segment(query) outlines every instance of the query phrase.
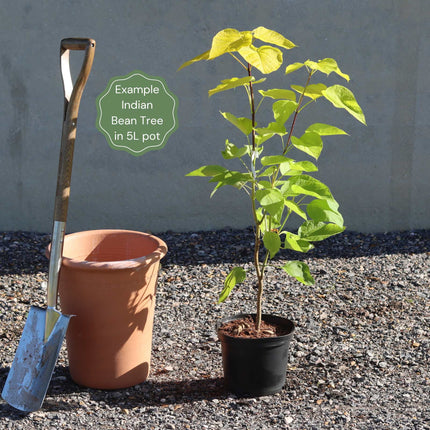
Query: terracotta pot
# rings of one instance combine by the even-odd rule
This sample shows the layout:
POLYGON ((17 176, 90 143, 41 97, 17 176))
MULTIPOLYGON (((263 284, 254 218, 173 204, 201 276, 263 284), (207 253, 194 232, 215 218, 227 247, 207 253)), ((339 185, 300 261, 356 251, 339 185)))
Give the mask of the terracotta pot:
POLYGON ((167 245, 157 237, 145 233, 123 230, 94 230, 65 235, 62 265, 59 280, 59 295, 62 312, 74 316, 70 322, 66 337, 70 373, 73 380, 78 384, 93 388, 104 389, 117 389, 136 385, 146 380, 150 369, 153 321, 155 304, 156 284, 160 260, 167 252, 167 245))

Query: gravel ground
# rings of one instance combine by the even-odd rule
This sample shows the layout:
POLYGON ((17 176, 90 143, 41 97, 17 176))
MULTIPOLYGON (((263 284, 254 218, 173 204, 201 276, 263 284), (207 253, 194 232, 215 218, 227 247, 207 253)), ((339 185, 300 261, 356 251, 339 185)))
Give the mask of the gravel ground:
MULTIPOLYGON (((296 323, 286 385, 281 393, 268 397, 240 399, 224 391, 220 352, 214 329, 217 320, 240 310, 253 311, 253 300, 248 300, 252 284, 243 284, 223 306, 216 303, 224 275, 239 261, 250 267, 252 238, 251 229, 178 234, 169 232, 158 235, 170 246, 159 275, 153 344, 152 369, 148 381, 135 387, 116 391, 94 390, 77 386, 68 375, 66 350, 63 346, 42 410, 24 415, 0 400, 0 427, 18 429, 252 429, 430 429, 430 372, 429 368, 430 292, 429 285, 430 231, 378 234, 345 233, 321 243, 305 257, 317 282, 312 288, 288 279, 278 268, 269 272, 264 311, 290 317, 296 323)), ((44 294, 40 283, 46 279, 47 265, 43 250, 49 240, 49 235, 23 232, 0 232, 0 385, 4 384, 30 305, 44 305, 44 294)), ((279 260, 293 258, 287 252, 279 260)))

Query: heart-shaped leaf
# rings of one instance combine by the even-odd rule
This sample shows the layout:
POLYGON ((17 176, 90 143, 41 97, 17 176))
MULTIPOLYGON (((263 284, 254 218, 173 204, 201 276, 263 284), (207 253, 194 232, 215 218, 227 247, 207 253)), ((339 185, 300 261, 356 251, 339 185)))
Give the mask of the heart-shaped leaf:
POLYGON ((306 285, 313 285, 315 281, 314 280, 306 263, 299 261, 290 261, 281 268, 288 273, 288 274, 296 279, 300 282, 306 285))
POLYGON ((277 254, 280 249, 281 245, 281 240, 279 236, 276 232, 270 231, 268 231, 264 233, 263 239, 263 243, 265 247, 269 252, 270 254, 270 258, 272 258, 277 254))
POLYGON ((237 127, 240 131, 246 135, 249 135, 252 131, 252 121, 248 118, 243 117, 239 118, 230 113, 226 112, 221 112, 222 116, 226 119, 231 123, 237 127))
POLYGON ((244 281, 246 277, 246 273, 244 269, 240 267, 234 267, 231 271, 227 276, 224 283, 224 287, 219 297, 219 303, 224 302, 227 298, 236 284, 240 283, 244 281))
POLYGON ((301 68, 305 65, 303 63, 295 62, 295 63, 288 65, 286 69, 285 74, 288 74, 300 69, 301 68))
POLYGON ((272 106, 273 113, 276 123, 283 124, 285 123, 296 109, 297 107, 297 103, 293 101, 289 100, 279 100, 274 102, 272 106))
POLYGON ((325 184, 318 180, 308 175, 301 174, 301 175, 292 177, 287 180, 281 189, 282 194, 286 197, 293 196, 302 195, 308 195, 317 198, 333 198, 333 197, 329 189, 325 184))
POLYGON ((251 45, 252 46, 246 46, 242 48, 238 51, 245 61, 255 67, 264 74, 268 74, 273 72, 279 69, 282 64, 283 60, 282 51, 278 48, 266 45, 257 48, 251 45))
POLYGON ((246 84, 256 79, 252 76, 247 76, 242 78, 237 78, 235 77, 230 79, 222 80, 221 83, 216 88, 209 90, 209 96, 212 96, 213 94, 235 88, 246 84))
POLYGON ((261 26, 253 30, 253 36, 258 39, 264 42, 273 44, 281 47, 287 49, 293 49, 296 45, 292 42, 279 33, 261 26))
POLYGON ((304 94, 304 96, 308 97, 314 100, 315 100, 322 96, 322 92, 327 88, 325 84, 320 83, 318 84, 311 84, 309 85, 305 88, 301 86, 295 85, 291 85, 291 89, 292 88, 300 94, 304 94))
POLYGON ((296 100, 296 95, 293 91, 285 89, 270 89, 268 90, 259 90, 260 94, 265 97, 269 97, 273 99, 283 99, 290 100, 295 102, 296 100))
POLYGON ((212 41, 212 45, 208 55, 208 59, 213 59, 219 56, 229 52, 237 51, 245 46, 251 45, 252 41, 252 32, 248 31, 241 32, 235 29, 229 28, 222 30, 215 35, 212 41))
POLYGON ((321 241, 327 238, 340 233, 344 231, 346 227, 342 227, 335 224, 320 222, 311 220, 303 223, 300 227, 298 231, 299 236, 309 241, 321 241))
POLYGON ((309 133, 305 133, 299 138, 292 136, 291 141, 294 146, 301 151, 306 153, 316 159, 318 159, 320 155, 323 148, 323 142, 320 136, 316 133, 312 132, 307 132, 309 133))
POLYGON ((310 202, 307 206, 307 211, 309 215, 314 221, 319 222, 330 222, 342 227, 344 222, 343 218, 338 210, 339 204, 333 199, 317 199, 310 202))
POLYGON ((217 165, 207 165, 199 168, 187 174, 186 176, 193 176, 208 177, 212 177, 227 171, 227 169, 221 166, 217 165))
POLYGON ((319 123, 314 123, 306 129, 306 132, 312 132, 316 133, 321 136, 336 135, 349 135, 345 131, 339 128, 327 124, 319 123))
POLYGON ((334 59, 330 58, 326 58, 317 62, 309 60, 305 62, 305 65, 314 70, 317 70, 328 75, 333 72, 344 78, 344 79, 348 81, 350 80, 349 76, 341 71, 337 63, 334 59))
POLYGON ((354 94, 347 88, 340 85, 334 85, 321 92, 323 96, 333 104, 336 108, 340 108, 344 109, 360 122, 366 125, 365 117, 361 108, 355 98, 354 94))

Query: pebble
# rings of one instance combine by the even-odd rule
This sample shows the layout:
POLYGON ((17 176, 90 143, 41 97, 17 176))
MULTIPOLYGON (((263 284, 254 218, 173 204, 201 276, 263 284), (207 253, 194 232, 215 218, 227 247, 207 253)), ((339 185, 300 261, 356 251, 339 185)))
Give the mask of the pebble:
MULTIPOLYGON (((281 265, 291 259, 305 258, 316 280, 315 286, 304 286, 286 277, 282 270, 273 268, 267 272, 264 312, 287 316, 296 323, 296 331, 290 346, 290 359, 285 387, 279 394, 249 399, 230 394, 224 389, 220 347, 214 325, 222 318, 240 311, 253 312, 255 293, 251 279, 237 286, 225 303, 220 306, 217 301, 225 276, 234 266, 242 264, 249 270, 252 266, 252 229, 228 230, 182 233, 167 232, 157 235, 168 243, 169 252, 162 262, 159 278, 154 325, 151 373, 146 382, 123 390, 108 391, 94 390, 76 385, 68 375, 66 346, 62 348, 43 407, 40 411, 25 415, 0 401, 0 428, 21 429, 60 429, 79 430, 83 428, 106 429, 205 429, 209 430, 264 429, 405 429, 429 430, 428 401, 430 394, 430 330, 428 325, 430 296, 430 231, 374 234, 347 232, 316 244, 316 248, 303 256, 283 250, 274 263, 281 265)), ((0 232, 0 384, 3 385, 15 353, 29 307, 34 304, 44 306, 46 292, 43 288, 48 266, 43 250, 50 240, 49 235, 30 232, 0 232)))

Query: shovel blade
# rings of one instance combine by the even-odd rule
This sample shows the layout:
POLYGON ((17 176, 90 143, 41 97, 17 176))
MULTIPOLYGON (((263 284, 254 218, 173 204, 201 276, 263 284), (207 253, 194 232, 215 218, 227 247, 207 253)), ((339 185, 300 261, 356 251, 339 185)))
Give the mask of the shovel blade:
POLYGON ((60 314, 49 338, 46 343, 44 341, 46 310, 32 305, 29 312, 25 326, 10 370, 2 392, 3 399, 16 409, 26 412, 31 412, 40 409, 44 400, 52 375, 57 358, 70 320, 70 316, 60 314))

